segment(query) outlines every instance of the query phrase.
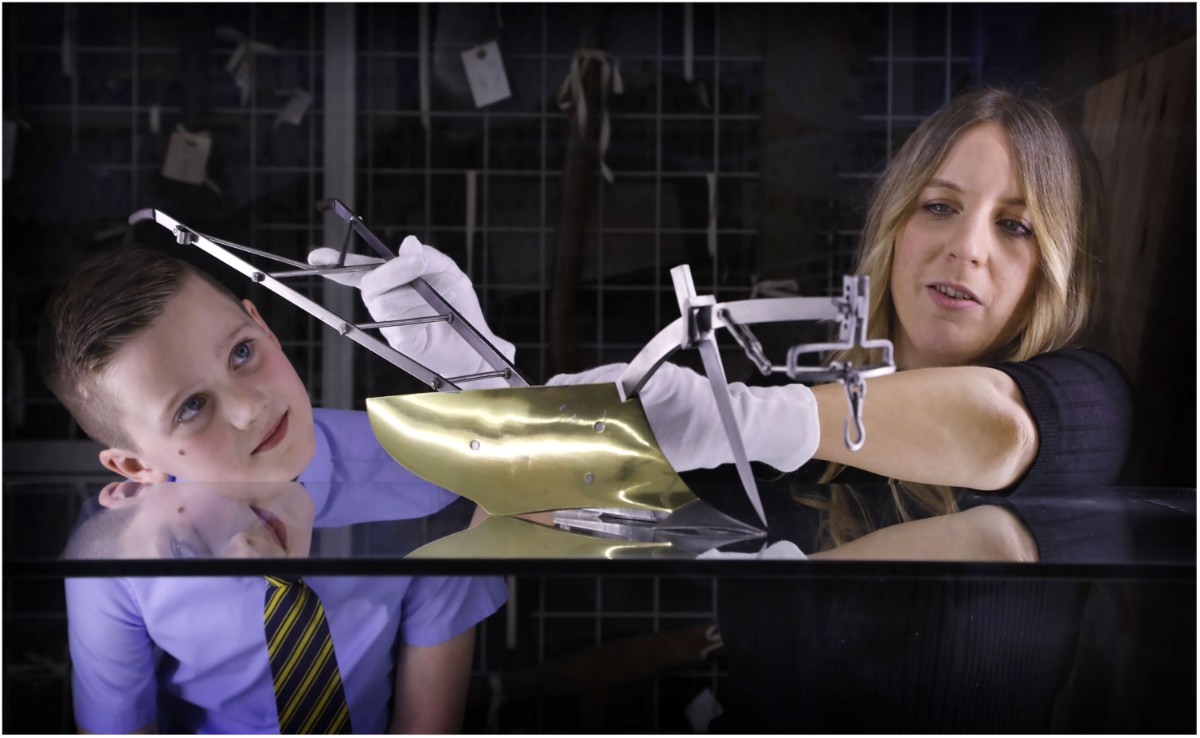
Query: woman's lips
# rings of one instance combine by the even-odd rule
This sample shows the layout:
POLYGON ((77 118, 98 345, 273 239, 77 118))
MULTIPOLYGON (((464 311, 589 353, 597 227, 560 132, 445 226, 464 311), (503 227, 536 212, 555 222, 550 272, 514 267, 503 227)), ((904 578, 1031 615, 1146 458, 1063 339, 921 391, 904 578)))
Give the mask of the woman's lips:
POLYGON ((980 303, 973 299, 963 299, 951 297, 942 293, 936 286, 927 286, 926 290, 934 304, 940 307, 951 310, 965 310, 980 307, 980 303))
POLYGON ((271 450, 279 444, 286 436, 288 429, 288 421, 289 413, 285 412, 273 429, 252 453, 252 455, 271 450))

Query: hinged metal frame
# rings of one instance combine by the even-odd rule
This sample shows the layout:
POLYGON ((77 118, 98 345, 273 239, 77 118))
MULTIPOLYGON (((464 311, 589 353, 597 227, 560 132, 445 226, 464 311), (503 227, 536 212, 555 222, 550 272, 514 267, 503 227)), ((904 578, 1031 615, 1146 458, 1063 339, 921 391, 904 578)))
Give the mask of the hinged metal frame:
POLYGON ((357 234, 384 260, 393 259, 395 255, 379 238, 366 227, 361 218, 335 198, 317 203, 318 211, 330 211, 348 223, 337 265, 332 267, 318 267, 203 234, 179 222, 161 211, 150 209, 139 210, 129 217, 130 224, 151 220, 171 231, 180 244, 196 246, 330 326, 343 335, 413 376, 434 390, 456 392, 463 388, 459 385, 490 378, 504 378, 512 388, 529 386, 528 382, 508 359, 502 354, 467 320, 421 277, 408 283, 434 310, 435 315, 401 320, 356 324, 334 313, 285 285, 281 280, 312 276, 373 270, 377 264, 346 266, 345 259, 353 236, 357 234), (447 322, 494 371, 450 377, 443 376, 408 357, 365 331, 389 327, 413 325, 440 321, 447 322), (249 253, 291 266, 293 270, 266 272, 231 253, 229 249, 249 253))
POLYGON ((869 277, 857 275, 844 276, 841 298, 770 298, 718 303, 712 295, 697 296, 689 267, 685 264, 670 270, 682 316, 661 330, 631 362, 618 380, 618 390, 622 400, 637 396, 661 364, 680 349, 698 349, 733 455, 741 482, 759 518, 767 524, 734 410, 715 335, 718 328, 726 328, 762 374, 785 373, 790 379, 807 382, 836 381, 844 385, 851 414, 844 427, 844 441, 849 449, 856 452, 866 441, 862 412, 867 378, 894 373, 893 345, 888 339, 867 340, 866 335, 869 307, 869 277), (789 348, 786 365, 775 366, 767 358, 747 325, 758 323, 801 320, 839 320, 838 341, 799 345, 789 348), (827 366, 801 366, 798 358, 806 354, 855 348, 882 349, 882 361, 859 367, 850 362, 833 362, 827 366), (851 438, 850 423, 854 424, 857 438, 851 438))

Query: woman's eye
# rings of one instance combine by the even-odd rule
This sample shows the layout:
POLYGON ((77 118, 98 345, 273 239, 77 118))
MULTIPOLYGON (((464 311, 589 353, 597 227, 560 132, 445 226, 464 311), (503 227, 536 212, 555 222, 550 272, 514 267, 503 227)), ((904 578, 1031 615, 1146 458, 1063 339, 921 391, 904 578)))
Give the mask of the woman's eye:
POLYGON ((253 357, 255 353, 252 339, 247 339, 237 344, 231 354, 231 361, 234 366, 240 366, 248 361, 253 357))
POLYGON ((1005 219, 999 222, 1000 226, 1013 235, 1023 238, 1027 238, 1033 235, 1032 229, 1027 226, 1023 223, 1017 220, 1005 219))
POLYGON ((177 424, 181 424, 189 422, 195 419, 203 409, 206 403, 205 397, 198 395, 194 395, 185 400, 180 407, 175 419, 177 424))
POLYGON ((947 203, 935 202, 924 204, 923 209, 935 216, 940 216, 952 214, 953 210, 947 203))

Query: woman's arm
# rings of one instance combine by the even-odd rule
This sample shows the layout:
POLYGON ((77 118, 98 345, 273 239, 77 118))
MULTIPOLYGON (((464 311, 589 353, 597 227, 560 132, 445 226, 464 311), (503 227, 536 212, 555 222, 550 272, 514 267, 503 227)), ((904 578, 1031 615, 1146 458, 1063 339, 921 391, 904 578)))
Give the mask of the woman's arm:
POLYGON ((1012 512, 994 505, 985 505, 957 513, 907 522, 880 529, 836 548, 809 555, 810 559, 855 560, 993 561, 1036 562, 1039 558, 1037 545, 1032 535, 1012 512))
POLYGON ((990 490, 1002 489, 1017 482, 1035 460, 1039 446, 1037 427, 1014 380, 1002 371, 984 367, 953 367, 909 370, 868 380, 862 416, 867 436, 866 444, 856 453, 847 449, 843 440, 844 423, 849 414, 844 388, 837 383, 812 388, 819 408, 820 439, 815 457, 906 481, 990 490))

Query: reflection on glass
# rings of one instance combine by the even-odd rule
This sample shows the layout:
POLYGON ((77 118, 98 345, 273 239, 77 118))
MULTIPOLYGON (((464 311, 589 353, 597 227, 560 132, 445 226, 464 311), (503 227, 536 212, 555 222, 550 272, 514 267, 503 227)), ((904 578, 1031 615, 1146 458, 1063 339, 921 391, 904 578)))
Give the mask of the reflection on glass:
POLYGON ((274 558, 307 558, 313 538, 314 501, 304 487, 296 482, 237 484, 160 483, 119 482, 107 485, 98 496, 100 508, 81 523, 72 536, 64 553, 65 558, 115 559, 274 558))
POLYGON ((429 541, 465 529, 476 507, 470 501, 434 487, 405 488, 385 483, 315 483, 279 482, 223 483, 173 482, 146 484, 131 481, 108 484, 86 506, 63 552, 64 559, 292 559, 355 555, 355 549, 370 549, 369 555, 401 557, 429 541))
POLYGON ((108 485, 96 496, 73 532, 64 559, 238 559, 605 560, 617 549, 622 559, 849 559, 883 561, 983 561, 1087 564, 1186 563, 1195 559, 1194 498, 1174 491, 1119 488, 1040 488, 1005 497, 961 490, 948 500, 921 501, 886 485, 818 485, 765 480, 760 482, 769 526, 762 528, 737 482, 713 476, 688 479, 699 498, 671 512, 636 508, 568 506, 540 513, 507 516, 485 515, 473 501, 430 486, 409 491, 389 484, 300 484, 295 482, 243 484, 168 483, 149 485, 127 482, 108 485))

